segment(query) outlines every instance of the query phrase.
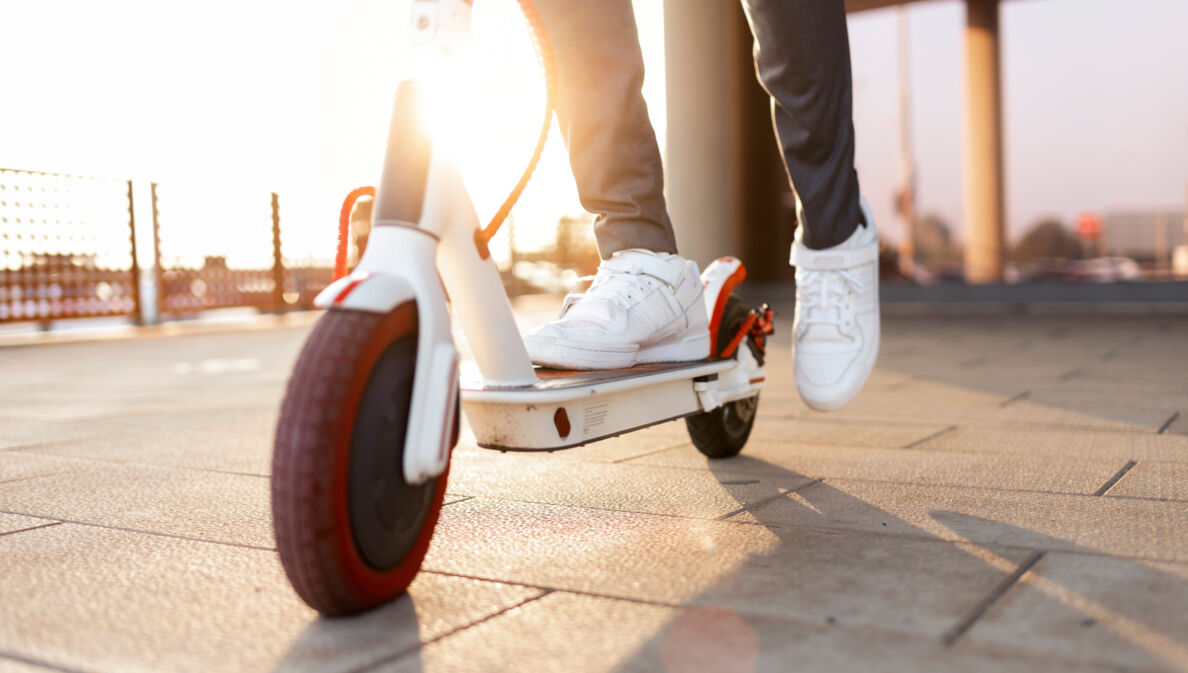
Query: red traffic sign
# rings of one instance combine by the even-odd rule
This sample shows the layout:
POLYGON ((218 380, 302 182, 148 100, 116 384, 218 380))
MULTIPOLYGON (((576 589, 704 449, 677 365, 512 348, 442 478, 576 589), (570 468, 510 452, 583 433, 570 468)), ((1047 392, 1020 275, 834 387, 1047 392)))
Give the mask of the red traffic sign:
POLYGON ((1076 229, 1078 236, 1086 240, 1091 240, 1100 237, 1103 228, 1102 219, 1096 213, 1083 213, 1078 217, 1076 229))

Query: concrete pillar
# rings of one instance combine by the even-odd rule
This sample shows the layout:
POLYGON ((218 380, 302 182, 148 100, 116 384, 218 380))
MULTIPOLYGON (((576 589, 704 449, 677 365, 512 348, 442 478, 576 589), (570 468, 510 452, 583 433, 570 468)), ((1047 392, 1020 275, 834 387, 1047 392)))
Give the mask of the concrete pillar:
POLYGON ((737 2, 691 2, 687 0, 665 0, 664 7, 667 118, 665 162, 667 200, 681 254, 704 266, 717 257, 728 254, 742 256, 743 159, 741 126, 738 27, 743 18, 737 2))
POLYGON ((965 201, 966 221, 965 274, 968 283, 997 283, 1003 280, 1005 242, 1004 225, 1003 166, 999 37, 999 0, 966 0, 967 12, 966 45, 965 201))

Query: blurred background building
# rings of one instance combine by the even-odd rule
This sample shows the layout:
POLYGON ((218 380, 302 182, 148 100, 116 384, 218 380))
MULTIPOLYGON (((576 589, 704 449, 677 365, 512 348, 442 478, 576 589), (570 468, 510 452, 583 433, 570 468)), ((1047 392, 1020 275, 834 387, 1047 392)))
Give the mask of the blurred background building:
MULTIPOLYGON (((138 0, 114 6, 79 1, 11 4, 0 30, 0 166, 0 225, 0 322, 96 316, 154 319, 232 305, 275 311, 304 306, 329 276, 338 207, 345 192, 376 179, 393 82, 401 75, 400 41, 388 38, 407 19, 408 1, 369 0, 297 5, 279 0, 180 7, 138 0)), ((927 285, 1166 281, 1188 278, 1188 42, 1182 39, 1188 4, 1172 0, 847 0, 853 58, 858 171, 881 231, 887 282, 927 285)), ((753 281, 786 284, 793 279, 786 258, 794 228, 794 206, 772 135, 768 99, 754 80, 749 29, 738 3, 635 0, 647 71, 644 92, 665 156, 669 201, 683 253, 703 263, 725 253, 744 258, 753 281)), ((467 90, 484 101, 483 113, 445 132, 465 134, 464 168, 481 218, 494 210, 528 154, 543 92, 524 24, 511 0, 484 0, 475 8, 479 55, 467 90)), ((555 132, 532 184, 492 248, 512 292, 562 292, 598 266, 588 215, 579 206, 560 137, 555 132)), ((356 259, 368 236, 367 200, 357 207, 349 257, 356 259)))

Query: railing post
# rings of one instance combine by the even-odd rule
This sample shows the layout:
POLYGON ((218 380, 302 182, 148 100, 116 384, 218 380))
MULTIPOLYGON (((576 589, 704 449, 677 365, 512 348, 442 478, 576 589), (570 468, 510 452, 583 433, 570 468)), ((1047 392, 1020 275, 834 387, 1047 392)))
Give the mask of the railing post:
POLYGON ((284 289, 285 283, 285 272, 282 255, 279 207, 279 198, 277 192, 271 192, 273 251, 273 310, 278 312, 285 311, 284 289))
POLYGON ((131 262, 130 274, 131 274, 132 295, 134 303, 134 323, 138 325, 144 325, 142 298, 140 287, 140 270, 137 251, 137 247, 133 189, 133 182, 130 178, 127 182, 127 189, 131 262))
POLYGON ((151 200, 153 247, 153 260, 154 308, 153 323, 157 324, 163 322, 163 312, 165 289, 163 279, 163 273, 160 248, 159 217, 157 187, 157 183, 153 182, 151 186, 151 200))

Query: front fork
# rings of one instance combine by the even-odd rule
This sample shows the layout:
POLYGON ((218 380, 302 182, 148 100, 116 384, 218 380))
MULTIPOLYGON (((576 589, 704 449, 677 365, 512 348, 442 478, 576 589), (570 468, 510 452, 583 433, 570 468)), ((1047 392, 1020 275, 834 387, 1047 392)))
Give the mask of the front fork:
POLYGON ((375 219, 368 245, 355 271, 326 288, 318 298, 318 307, 385 313, 410 300, 416 303, 418 319, 418 342, 409 425, 406 433, 403 470, 406 481, 415 484, 442 473, 446 467, 458 394, 458 355, 453 340, 446 291, 469 342, 485 384, 491 387, 531 385, 536 379, 495 264, 481 257, 473 237, 479 222, 456 165, 447 152, 434 152, 416 111, 417 85, 406 81, 397 92, 381 183, 377 186, 375 219))

